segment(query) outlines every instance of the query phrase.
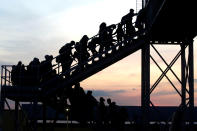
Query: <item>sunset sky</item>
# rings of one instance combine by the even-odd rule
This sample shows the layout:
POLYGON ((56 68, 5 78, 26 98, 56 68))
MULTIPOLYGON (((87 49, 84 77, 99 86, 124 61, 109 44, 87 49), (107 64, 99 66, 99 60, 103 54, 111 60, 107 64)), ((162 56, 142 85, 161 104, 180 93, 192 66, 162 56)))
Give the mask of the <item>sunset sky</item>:
MULTIPOLYGON (((49 54, 55 56, 58 54, 58 50, 66 43, 72 40, 79 41, 83 35, 93 36, 98 33, 100 23, 105 21, 108 25, 120 22, 122 16, 128 13, 130 8, 136 9, 136 0, 13 0, 1 0, 0 9, 0 65, 5 64, 15 64, 20 60, 27 65, 34 57, 38 57, 40 60, 44 60, 44 55, 49 54)), ((117 63, 94 75, 81 83, 82 87, 86 90, 93 90, 93 95, 98 98, 102 96, 106 98, 110 97, 114 101, 116 101, 118 105, 140 105, 141 76, 141 52, 138 51, 117 63)), ((173 88, 165 78, 158 86, 151 96, 152 102, 157 105, 180 105, 180 98, 173 88)), ((178 52, 180 48, 179 46, 157 46, 158 49, 164 57, 169 63, 178 52)), ((161 73, 151 60, 151 84, 153 84, 160 75, 161 73)), ((151 53, 164 70, 166 67, 152 49, 151 53)), ((180 59, 174 66, 173 69, 180 78, 180 59)), ((196 58, 197 40, 195 40, 194 49, 195 61, 195 78, 197 78, 196 68, 196 58)), ((180 89, 180 85, 172 75, 170 72, 168 75, 172 80, 179 90, 180 89)), ((196 86, 197 79, 195 79, 195 88, 196 86)), ((194 90, 196 95, 197 89, 194 90)), ((197 105, 196 100, 194 105, 197 105)))

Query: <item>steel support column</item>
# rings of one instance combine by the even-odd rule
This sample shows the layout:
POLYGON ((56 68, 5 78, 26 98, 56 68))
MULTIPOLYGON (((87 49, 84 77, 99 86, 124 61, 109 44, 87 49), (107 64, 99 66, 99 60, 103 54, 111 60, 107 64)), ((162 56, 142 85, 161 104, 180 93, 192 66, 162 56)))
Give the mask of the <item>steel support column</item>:
POLYGON ((15 131, 19 131, 19 102, 17 101, 15 101, 15 131))
POLYGON ((3 114, 3 111, 5 107, 5 96, 4 98, 3 94, 1 89, 0 103, 0 114, 3 114))
POLYGON ((188 59, 189 63, 189 81, 188 79, 189 83, 189 107, 192 107, 193 109, 194 105, 194 64, 193 60, 194 62, 193 47, 193 40, 190 44, 189 42, 189 61, 188 59))
POLYGON ((188 115, 190 115, 190 119, 191 129, 193 128, 193 124, 194 114, 193 116, 194 112, 194 64, 193 60, 194 62, 193 47, 193 42, 192 40, 190 44, 189 42, 189 53, 188 60, 189 66, 188 64, 189 68, 189 75, 188 79, 189 87, 189 110, 190 114, 188 115))
POLYGON ((142 48, 142 55, 141 53, 142 60, 141 58, 142 62, 141 62, 142 64, 141 79, 141 101, 142 111, 145 121, 149 120, 148 119, 148 113, 150 105, 150 43, 146 43, 148 44, 146 45, 142 48))
POLYGON ((36 98, 34 98, 33 107, 33 112, 34 116, 33 121, 33 130, 36 131, 37 131, 37 108, 38 102, 36 98))
POLYGON ((43 131, 46 131, 46 104, 47 103, 43 102, 43 113, 42 111, 43 115, 43 131))
POLYGON ((181 102, 182 106, 185 106, 186 104, 186 75, 185 74, 186 70, 186 66, 185 51, 185 44, 181 44, 181 82, 182 80, 181 87, 181 102))
POLYGON ((4 69, 4 68, 5 67, 1 66, 1 88, 0 101, 0 111, 3 111, 5 107, 5 97, 3 89, 2 90, 3 82, 4 82, 4 86, 6 81, 4 81, 3 80, 4 75, 3 77, 4 73, 3 75, 4 69))

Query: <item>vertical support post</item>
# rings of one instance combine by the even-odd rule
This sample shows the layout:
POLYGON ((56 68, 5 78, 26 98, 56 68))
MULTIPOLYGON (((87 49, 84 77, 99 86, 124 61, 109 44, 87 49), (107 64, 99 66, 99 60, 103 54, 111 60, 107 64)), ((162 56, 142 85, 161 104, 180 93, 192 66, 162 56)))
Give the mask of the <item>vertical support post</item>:
POLYGON ((193 108, 194 106, 194 64, 193 60, 194 62, 193 49, 193 42, 191 43, 189 43, 189 107, 193 108))
POLYGON ((43 113, 42 111, 43 115, 43 131, 46 131, 46 105, 44 101, 43 103, 43 113))
POLYGON ((144 119, 144 123, 147 123, 148 121, 148 113, 150 105, 150 43, 146 43, 148 44, 146 45, 142 48, 142 64, 141 68, 142 66, 141 78, 142 76, 141 80, 141 84, 142 88, 141 89, 141 101, 142 111, 144 119))
POLYGON ((3 66, 1 66, 1 88, 3 84, 3 82, 2 84, 3 80, 3 66))
POLYGON ((2 88, 3 84, 3 66, 1 66, 1 88, 0 101, 0 114, 3 114, 3 111, 5 107, 5 99, 4 92, 2 88))
POLYGON ((34 116, 33 121, 33 127, 34 129, 32 130, 37 131, 37 107, 38 103, 36 98, 34 98, 33 107, 33 118, 34 116))
POLYGON ((8 81, 9 79, 9 85, 8 83, 9 87, 11 84, 11 72, 9 72, 9 76, 8 81))
POLYGON ((19 129, 19 122, 18 115, 19 117, 18 113, 19 109, 18 111, 19 107, 19 102, 17 101, 15 101, 15 131, 18 131, 19 129))
POLYGON ((7 67, 6 66, 4 67, 5 71, 4 76, 5 74, 4 79, 4 85, 8 85, 6 84, 7 80, 7 67))
POLYGON ((188 77, 189 81, 188 79, 189 83, 188 81, 189 85, 189 109, 190 115, 189 113, 190 117, 190 125, 191 123, 190 127, 193 128, 194 112, 194 64, 193 60, 194 62, 193 49, 193 42, 192 40, 190 44, 189 42, 189 61, 188 59, 189 63, 189 79, 188 77))
POLYGON ((182 93, 181 102, 182 106, 185 106, 186 104, 186 78, 185 74, 186 70, 185 71, 186 67, 185 52, 185 44, 183 44, 185 43, 181 44, 181 79, 182 83, 181 88, 181 95, 182 93))

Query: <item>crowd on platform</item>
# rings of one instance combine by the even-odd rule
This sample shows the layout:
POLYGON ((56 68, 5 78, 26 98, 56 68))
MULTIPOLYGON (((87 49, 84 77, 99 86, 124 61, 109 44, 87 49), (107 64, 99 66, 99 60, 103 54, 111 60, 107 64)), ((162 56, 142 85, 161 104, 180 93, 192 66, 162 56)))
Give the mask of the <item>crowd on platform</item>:
MULTIPOLYGON (((82 70, 86 69, 88 66, 88 59, 98 56, 100 60, 104 56, 101 54, 105 54, 105 58, 106 57, 132 42, 135 37, 139 38, 142 33, 144 27, 145 19, 145 9, 140 10, 138 14, 135 14, 133 9, 130 9, 130 12, 124 16, 122 18, 120 23, 107 26, 108 25, 104 22, 100 24, 98 35, 94 36, 95 37, 90 38, 86 35, 83 36, 79 42, 72 41, 66 44, 60 48, 58 57, 53 58, 53 55, 46 55, 44 60, 40 62, 39 58, 35 58, 25 67, 20 60, 17 65, 12 66, 11 79, 14 86, 34 86, 47 81, 57 75, 57 69, 53 69, 54 65, 51 61, 55 60, 57 64, 61 66, 62 76, 65 78, 69 78, 73 74, 75 74, 82 70), (71 69, 73 62, 77 63, 78 67, 73 71, 71 69), (136 20, 137 21, 133 22, 133 16, 137 16, 136 20), (118 48, 114 48, 118 44, 118 48)), ((96 62, 93 58, 92 63, 96 62)))
MULTIPOLYGON (((79 42, 72 41, 66 44, 60 48, 58 57, 57 55, 54 59, 52 55, 45 55, 45 60, 41 61, 37 58, 35 58, 26 66, 20 61, 12 67, 11 75, 11 79, 13 86, 37 86, 44 83, 57 76, 62 76, 52 83, 46 85, 47 88, 54 87, 57 83, 61 83, 65 79, 69 78, 72 74, 76 74, 83 70, 87 68, 89 64, 87 62, 90 57, 94 57, 98 56, 99 60, 105 55, 105 57, 109 56, 124 47, 131 44, 133 40, 140 37, 144 28, 145 20, 145 12, 143 8, 138 14, 135 14, 133 9, 130 9, 130 12, 124 16, 122 18, 120 23, 107 26, 108 25, 104 22, 100 24, 98 35, 90 38, 86 35, 83 36, 79 42), (52 61, 55 60, 58 65, 61 65, 62 69, 62 74, 57 73, 57 69, 53 69, 54 65, 52 61), (75 60, 78 66, 75 70, 71 72, 70 68, 75 60), (136 21, 133 23, 133 17, 137 15, 136 21), (117 45, 118 49, 113 47, 117 45)), ((98 102, 92 95, 92 91, 85 92, 78 82, 74 87, 65 87, 64 101, 63 105, 68 106, 67 101, 68 99, 71 105, 72 111, 78 117, 77 119, 82 123, 88 120, 95 120, 94 122, 101 124, 110 124, 115 126, 119 125, 125 121, 127 116, 127 112, 124 109, 117 106, 115 102, 111 102, 111 98, 107 100, 108 106, 106 106, 104 102, 105 100, 102 96, 98 102)), ((97 62, 93 59, 92 63, 97 62)))

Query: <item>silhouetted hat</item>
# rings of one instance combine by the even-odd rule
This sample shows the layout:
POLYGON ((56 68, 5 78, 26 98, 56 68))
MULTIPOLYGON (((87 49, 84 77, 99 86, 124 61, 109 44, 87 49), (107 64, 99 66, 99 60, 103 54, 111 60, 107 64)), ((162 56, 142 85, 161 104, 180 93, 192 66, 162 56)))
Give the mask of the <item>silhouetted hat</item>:
POLYGON ((53 55, 50 55, 49 58, 49 60, 52 60, 53 59, 53 55))
POLYGON ((134 13, 134 9, 130 9, 130 12, 133 13, 134 13))
POLYGON ((88 40, 89 38, 86 34, 85 36, 84 34, 83 39, 88 40))
POLYGON ((108 97, 107 102, 111 102, 111 99, 109 98, 108 97))
POLYGON ((102 97, 100 97, 100 101, 104 101, 106 100, 102 97))
POLYGON ((88 90, 87 93, 88 94, 92 94, 92 91, 88 90))
POLYGON ((20 60, 17 65, 22 65, 22 62, 20 60))
POLYGON ((48 60, 49 59, 49 55, 45 55, 45 59, 48 60))
POLYGON ((112 105, 116 105, 116 102, 112 102, 112 105))
POLYGON ((103 21, 100 25, 100 28, 106 27, 106 23, 104 22, 103 21))
POLYGON ((75 43, 75 41, 72 41, 70 43, 72 47, 75 43))

